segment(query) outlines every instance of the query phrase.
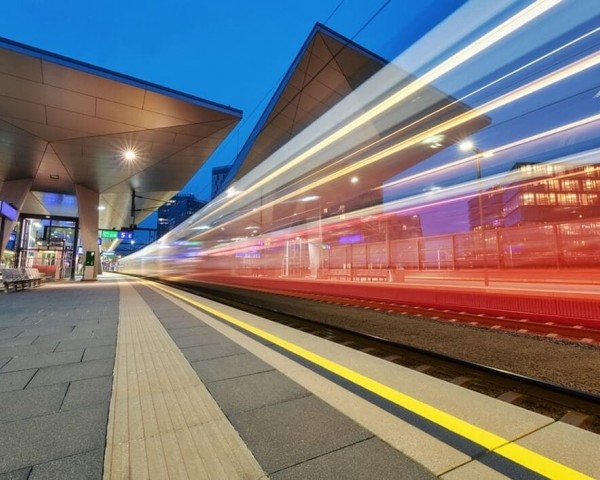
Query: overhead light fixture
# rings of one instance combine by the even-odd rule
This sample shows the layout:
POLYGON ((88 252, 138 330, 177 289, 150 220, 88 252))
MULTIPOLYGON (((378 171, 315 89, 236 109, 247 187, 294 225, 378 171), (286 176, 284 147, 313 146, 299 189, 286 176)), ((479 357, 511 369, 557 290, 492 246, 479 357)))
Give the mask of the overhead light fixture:
POLYGON ((102 205, 100 205, 96 208, 100 211, 102 211, 106 209, 106 207, 102 205))
POLYGON ((359 179, 357 176, 354 176, 350 179, 351 183, 355 184, 358 183, 359 179))
POLYGON ((128 161, 132 161, 136 159, 137 157, 136 151, 129 149, 125 151, 123 155, 124 159, 128 161))
POLYGON ((314 195, 310 196, 308 196, 301 199, 299 200, 302 202, 308 202, 316 200, 317 200, 321 197, 314 195))
POLYGON ((50 178, 54 180, 57 180, 61 177, 57 174, 49 174, 50 178))

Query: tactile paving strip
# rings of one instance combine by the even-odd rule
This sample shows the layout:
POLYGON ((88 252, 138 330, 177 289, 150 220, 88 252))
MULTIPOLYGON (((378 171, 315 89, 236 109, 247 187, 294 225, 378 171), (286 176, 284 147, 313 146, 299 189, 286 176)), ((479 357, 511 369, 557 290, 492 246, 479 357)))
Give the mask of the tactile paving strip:
POLYGON ((104 479, 169 478, 253 479, 266 478, 265 474, 199 379, 196 374, 149 307, 131 285, 120 281, 120 314, 114 375, 104 468, 104 479))

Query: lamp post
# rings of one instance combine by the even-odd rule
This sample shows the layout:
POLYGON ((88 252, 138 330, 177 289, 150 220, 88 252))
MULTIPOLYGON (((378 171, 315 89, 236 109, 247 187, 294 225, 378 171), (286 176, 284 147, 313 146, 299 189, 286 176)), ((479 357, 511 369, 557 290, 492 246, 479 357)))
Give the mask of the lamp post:
POLYGON ((477 200, 478 206, 478 210, 479 224, 481 232, 484 275, 484 285, 489 286, 489 277, 487 257, 487 251, 485 231, 485 226, 483 210, 482 194, 483 194, 481 178, 481 158, 484 157, 489 156, 480 149, 475 146, 472 142, 467 140, 460 143, 458 148, 462 151, 475 153, 476 172, 476 176, 478 184, 477 200))

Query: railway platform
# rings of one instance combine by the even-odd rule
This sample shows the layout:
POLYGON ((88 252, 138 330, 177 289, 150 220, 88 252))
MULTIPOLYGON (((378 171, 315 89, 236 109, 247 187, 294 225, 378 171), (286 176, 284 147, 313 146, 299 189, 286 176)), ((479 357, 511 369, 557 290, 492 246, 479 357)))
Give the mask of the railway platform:
POLYGON ((104 274, 98 282, 60 282, 0 295, 0 479, 186 478, 235 479, 349 479, 356 478, 401 479, 600 478, 600 436, 340 345, 188 293, 117 274, 104 274))

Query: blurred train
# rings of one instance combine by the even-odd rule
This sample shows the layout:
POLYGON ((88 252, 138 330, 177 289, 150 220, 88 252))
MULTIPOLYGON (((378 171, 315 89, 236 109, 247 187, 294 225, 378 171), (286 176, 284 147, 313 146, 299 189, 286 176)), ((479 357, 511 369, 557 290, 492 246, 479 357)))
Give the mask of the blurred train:
POLYGON ((512 18, 501 17, 470 32, 471 38, 449 45, 445 51, 409 51, 346 97, 185 222, 148 247, 120 260, 120 272, 185 283, 212 283, 294 294, 323 294, 501 316, 598 327, 600 323, 600 179, 599 101, 600 30, 587 10, 575 1, 560 4, 537 2, 512 18), (528 26, 523 15, 535 15, 528 26))

